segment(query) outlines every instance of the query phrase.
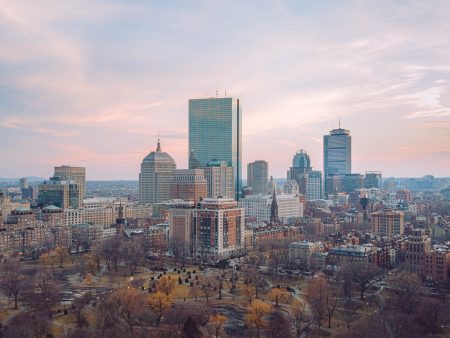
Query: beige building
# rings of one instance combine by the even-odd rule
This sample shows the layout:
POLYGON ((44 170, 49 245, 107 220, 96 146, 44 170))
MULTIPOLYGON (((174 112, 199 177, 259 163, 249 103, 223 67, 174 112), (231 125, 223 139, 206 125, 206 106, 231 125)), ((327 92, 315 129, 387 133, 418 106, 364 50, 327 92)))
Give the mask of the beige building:
POLYGON ((156 151, 153 151, 144 158, 141 164, 141 170, 139 176, 139 189, 140 203, 145 204, 153 204, 162 202, 170 199, 171 193, 171 185, 173 181, 173 175, 176 168, 175 160, 167 153, 162 151, 159 138, 158 140, 156 151))
POLYGON ((74 167, 63 165, 58 167, 54 167, 54 177, 58 177, 61 179, 66 180, 75 181, 78 187, 79 197, 79 206, 82 207, 82 201, 86 194, 86 171, 85 167, 74 167))
POLYGON ((404 213, 399 211, 387 210, 376 212, 371 214, 372 221, 372 232, 377 235, 383 237, 392 237, 402 235, 404 234, 404 213))
POLYGON ((233 172, 233 168, 227 165, 226 161, 210 161, 204 169, 205 176, 207 184, 207 194, 208 198, 217 198, 221 197, 226 198, 235 198, 235 184, 233 172))

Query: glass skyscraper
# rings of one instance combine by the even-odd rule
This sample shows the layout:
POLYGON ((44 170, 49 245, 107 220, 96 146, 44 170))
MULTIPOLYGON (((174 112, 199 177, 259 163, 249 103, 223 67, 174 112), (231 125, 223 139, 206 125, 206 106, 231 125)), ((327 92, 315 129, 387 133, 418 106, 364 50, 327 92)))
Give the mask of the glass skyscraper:
POLYGON ((331 130, 329 134, 324 136, 323 150, 324 154, 324 163, 325 189, 328 194, 330 189, 328 176, 333 175, 340 175, 351 174, 351 140, 350 131, 339 127, 340 128, 331 130))
POLYGON ((339 128, 330 131, 329 135, 324 135, 324 175, 327 176, 333 174, 351 174, 351 138, 349 130, 339 128))
POLYGON ((236 199, 238 199, 241 189, 242 171, 242 108, 240 104, 240 100, 236 98, 227 97, 223 98, 189 99, 189 168, 194 169, 200 167, 206 167, 209 162, 214 160, 221 161, 225 161, 228 165, 233 167, 233 175, 234 173, 236 199))

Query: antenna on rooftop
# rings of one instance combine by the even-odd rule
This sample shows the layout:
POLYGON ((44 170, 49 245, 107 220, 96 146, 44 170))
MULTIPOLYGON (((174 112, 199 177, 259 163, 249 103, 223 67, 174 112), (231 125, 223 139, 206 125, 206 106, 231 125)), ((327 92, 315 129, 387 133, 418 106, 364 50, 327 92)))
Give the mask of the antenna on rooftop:
POLYGON ((218 89, 216 89, 216 98, 218 98, 218 89))
POLYGON ((339 130, 341 127, 341 118, 339 114, 339 130))

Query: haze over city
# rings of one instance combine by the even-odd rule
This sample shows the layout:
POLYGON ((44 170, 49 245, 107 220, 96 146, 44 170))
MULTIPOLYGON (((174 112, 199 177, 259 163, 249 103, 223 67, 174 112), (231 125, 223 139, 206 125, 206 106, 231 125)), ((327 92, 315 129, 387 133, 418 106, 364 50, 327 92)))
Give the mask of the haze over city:
POLYGON ((353 171, 382 170, 384 176, 448 176, 450 165, 450 40, 450 8, 445 1, 422 2, 410 1, 407 5, 387 1, 307 2, 300 1, 217 2, 199 1, 193 2, 97 1, 58 2, 0 1, 0 74, 0 137, 2 162, 9 163, 0 170, 1 177, 38 176, 49 177, 52 167, 63 163, 87 167, 88 179, 137 179, 140 160, 155 147, 159 127, 163 147, 176 161, 179 168, 188 167, 188 99, 226 95, 240 98, 243 106, 243 164, 263 158, 270 163, 270 175, 284 178, 296 149, 303 148, 310 154, 313 167, 322 170, 322 137, 338 124, 339 117, 344 128, 351 130, 353 141, 353 171))

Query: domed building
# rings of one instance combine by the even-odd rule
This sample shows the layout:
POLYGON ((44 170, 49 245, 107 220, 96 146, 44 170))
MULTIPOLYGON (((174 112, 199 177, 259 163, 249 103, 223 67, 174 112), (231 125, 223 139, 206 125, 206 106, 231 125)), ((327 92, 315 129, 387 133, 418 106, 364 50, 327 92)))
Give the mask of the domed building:
POLYGON ((170 199, 171 195, 171 185, 173 181, 173 175, 176 168, 176 164, 173 158, 167 153, 162 151, 159 137, 158 139, 156 151, 153 151, 144 158, 141 164, 141 171, 139 175, 139 187, 140 203, 159 203, 170 199))

